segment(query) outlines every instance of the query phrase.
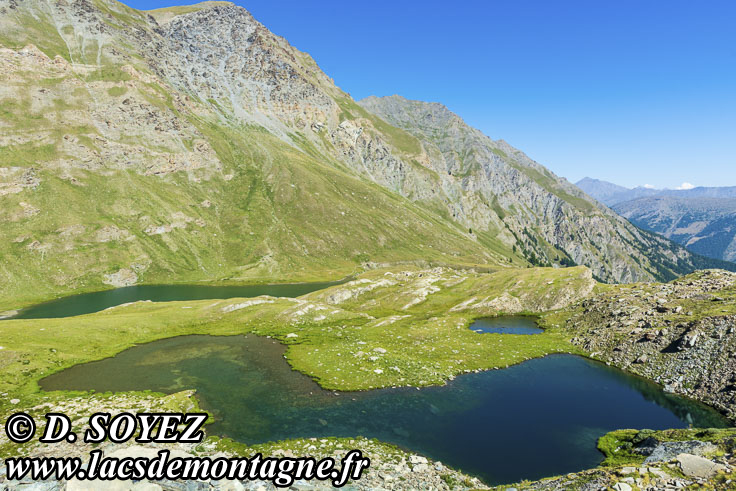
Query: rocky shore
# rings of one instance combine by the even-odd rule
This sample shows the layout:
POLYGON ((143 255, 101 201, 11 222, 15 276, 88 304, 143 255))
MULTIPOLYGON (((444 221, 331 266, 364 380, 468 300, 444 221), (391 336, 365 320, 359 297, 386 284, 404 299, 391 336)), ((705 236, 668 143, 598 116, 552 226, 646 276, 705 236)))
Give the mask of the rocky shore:
POLYGON ((683 489, 736 489, 732 475, 736 460, 734 441, 735 429, 708 430, 687 429, 658 431, 644 430, 618 430, 601 437, 599 448, 606 457, 601 467, 584 471, 532 482, 525 482, 512 486, 500 486, 496 490, 561 490, 574 489, 582 491, 595 491, 608 490, 621 491, 644 490, 649 491, 683 489))
POLYGON ((572 342, 603 362, 642 376, 664 386, 665 390, 699 400, 720 410, 732 420, 736 418, 736 280, 736 274, 717 270, 708 270, 689 275, 667 284, 645 284, 606 286, 597 294, 583 302, 578 310, 567 321, 567 327, 573 334, 572 342))
MULTIPOLYGON (((736 464, 734 452, 735 431, 730 429, 712 433, 695 430, 668 430, 663 432, 620 430, 601 439, 612 442, 610 447, 601 449, 610 457, 617 454, 628 464, 608 466, 541 480, 489 488, 480 481, 418 455, 408 454, 389 445, 365 439, 307 439, 286 441, 250 449, 251 453, 262 452, 266 455, 291 457, 298 455, 312 455, 318 458, 329 456, 339 460, 349 448, 360 448, 371 460, 371 468, 360 480, 348 483, 342 490, 446 490, 493 489, 497 491, 548 490, 619 491, 693 489, 736 489, 736 483, 731 476, 736 464), (681 439, 690 437, 703 439, 681 439)), ((203 491, 214 490, 229 491, 252 490, 267 491, 279 489, 270 482, 257 480, 253 481, 172 481, 168 480, 124 482, 118 481, 8 481, 3 468, 0 472, 0 490, 60 491, 117 490, 129 489, 151 491, 203 491)), ((209 439, 202 445, 122 445, 108 444, 100 447, 106 457, 155 457, 156 452, 165 448, 180 457, 193 456, 229 457, 246 455, 243 450, 234 453, 223 440, 209 439)), ((297 481, 287 489, 296 491, 334 489, 329 482, 311 481, 297 481)), ((82 456, 83 446, 66 446, 67 456, 82 456)), ((30 453, 37 455, 38 448, 30 453)))
MULTIPOLYGON (((341 489, 348 490, 390 490, 413 489, 437 490, 456 489, 477 489, 486 488, 481 481, 448 468, 440 462, 431 462, 423 456, 407 454, 383 444, 362 439, 356 439, 351 446, 362 449, 365 455, 371 456, 371 468, 359 480, 350 482, 341 489)), ((0 472, 0 489, 30 491, 63 491, 122 490, 127 489, 145 491, 204 491, 209 490, 232 491, 248 490, 269 491, 279 489, 272 482, 260 480, 241 480, 175 481, 165 479, 158 481, 80 481, 75 479, 67 481, 52 480, 44 481, 11 481, 6 479, 4 467, 0 472)), ((273 450, 272 456, 292 456, 313 455, 317 458, 331 456, 337 460, 342 458, 348 449, 347 445, 329 440, 306 439, 308 440, 287 442, 288 447, 301 446, 305 449, 297 452, 277 448, 273 450)), ((131 446, 109 445, 102 448, 106 458, 136 457, 155 458, 159 450, 168 449, 177 457, 191 457, 195 455, 193 449, 182 450, 179 446, 131 446)), ((295 482, 286 489, 305 491, 312 490, 334 489, 329 481, 301 480, 295 482)), ((215 442, 203 447, 196 455, 202 456, 207 455, 213 458, 242 456, 218 450, 215 442)))

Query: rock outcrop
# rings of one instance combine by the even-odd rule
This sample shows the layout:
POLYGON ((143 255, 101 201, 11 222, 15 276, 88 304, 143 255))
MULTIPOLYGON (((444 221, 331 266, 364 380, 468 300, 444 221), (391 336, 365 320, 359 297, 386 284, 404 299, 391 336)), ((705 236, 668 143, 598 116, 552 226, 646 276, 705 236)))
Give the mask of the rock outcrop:
POLYGON ((659 383, 668 391, 700 400, 719 409, 732 419, 736 418, 736 274, 717 270, 709 270, 687 276, 668 284, 641 284, 616 286, 583 301, 579 309, 566 323, 573 336, 572 341, 596 358, 659 383))

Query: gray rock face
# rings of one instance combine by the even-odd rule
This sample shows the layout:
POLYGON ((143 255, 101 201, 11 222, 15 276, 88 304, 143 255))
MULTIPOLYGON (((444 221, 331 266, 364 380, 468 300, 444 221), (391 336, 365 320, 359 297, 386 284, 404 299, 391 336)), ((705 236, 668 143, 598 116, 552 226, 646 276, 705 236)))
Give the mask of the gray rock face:
POLYGON ((290 127, 336 119, 338 107, 331 97, 340 92, 309 56, 291 47, 284 39, 274 35, 252 17, 245 9, 231 5, 217 5, 186 15, 176 16, 161 27, 162 47, 149 54, 157 60, 156 67, 164 77, 178 87, 204 100, 216 100, 224 118, 234 117, 246 123, 261 125, 285 138, 290 127))
POLYGON ((712 461, 702 457, 684 453, 677 456, 677 460, 681 470, 685 475, 690 477, 707 479, 726 469, 724 465, 712 462, 712 461))

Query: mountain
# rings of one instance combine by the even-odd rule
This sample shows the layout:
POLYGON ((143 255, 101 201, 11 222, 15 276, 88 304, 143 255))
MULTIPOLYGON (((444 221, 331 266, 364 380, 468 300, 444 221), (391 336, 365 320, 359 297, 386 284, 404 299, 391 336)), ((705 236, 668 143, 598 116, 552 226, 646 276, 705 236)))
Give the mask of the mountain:
POLYGON ((583 190, 586 194, 611 207, 619 203, 645 197, 664 196, 680 198, 736 198, 736 186, 724 187, 696 187, 689 189, 657 189, 645 187, 628 188, 604 181, 587 177, 577 182, 576 186, 583 190))
POLYGON ((482 218, 480 225, 489 219, 504 226, 516 239, 515 245, 532 263, 559 262, 564 264, 566 259, 590 267, 600 279, 619 281, 634 281, 649 276, 668 276, 674 270, 691 261, 703 267, 725 265, 686 255, 681 248, 656 236, 640 230, 588 197, 576 187, 551 172, 502 140, 494 141, 469 125, 441 104, 407 100, 399 96, 369 97, 358 103, 366 109, 389 123, 406 131, 420 140, 429 157, 428 166, 440 176, 448 196, 465 196, 457 204, 469 215, 482 218), (649 272, 641 276, 641 268, 649 272))
POLYGON ((505 143, 492 141, 437 105, 410 104, 393 97, 391 104, 357 103, 320 70, 314 60, 265 28, 244 9, 224 1, 141 12, 113 0, 0 0, 0 235, 0 298, 14 306, 67 293, 140 283, 307 280, 345 275, 372 264, 422 261, 464 267, 523 267, 533 264, 584 264, 605 281, 664 279, 711 264, 668 241, 634 227, 505 143))
POLYGON ((614 205, 613 209, 639 227, 659 233, 685 246, 691 251, 704 256, 736 262, 736 198, 725 198, 656 196, 628 201, 614 205))
POLYGON ((576 183, 576 186, 595 199, 609 206, 636 198, 658 194, 658 191, 650 188, 638 187, 632 189, 621 186, 605 181, 586 177, 576 183))
POLYGON ((630 189, 607 182, 587 177, 575 184, 582 190, 599 201, 605 204, 640 228, 660 234, 684 246, 694 253, 711 258, 732 262, 736 262, 736 186, 728 187, 698 187, 680 190, 647 188, 641 187, 630 189))

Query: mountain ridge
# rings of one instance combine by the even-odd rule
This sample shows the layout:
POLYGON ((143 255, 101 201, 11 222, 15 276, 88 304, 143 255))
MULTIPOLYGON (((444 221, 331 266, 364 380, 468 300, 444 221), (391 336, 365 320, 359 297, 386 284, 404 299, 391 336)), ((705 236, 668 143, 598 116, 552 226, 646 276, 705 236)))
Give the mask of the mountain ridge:
MULTIPOLYGON (((477 191, 489 202, 501 225, 507 228, 517 240, 516 244, 527 259, 536 264, 555 256, 562 265, 568 260, 589 266, 597 277, 607 279, 598 261, 598 254, 602 252, 605 257, 619 257, 623 249, 633 262, 652 260, 651 267, 662 273, 667 269, 667 258, 657 265, 658 247, 675 256, 682 253, 678 247, 651 234, 633 227, 566 180, 557 176, 502 140, 494 141, 478 130, 469 126, 459 117, 442 104, 408 100, 400 96, 395 95, 381 98, 369 97, 358 103, 395 126, 402 128, 421 140, 425 148, 435 147, 433 166, 439 175, 455 175, 461 178, 461 189, 477 191), (610 239, 600 240, 606 234, 610 239)), ((616 264, 627 281, 634 281, 637 276, 625 262, 616 264)))
POLYGON ((661 196, 688 198, 736 198, 736 186, 711 187, 703 186, 694 187, 689 189, 662 189, 640 186, 633 188, 629 188, 589 177, 586 177, 574 184, 592 197, 612 208, 614 205, 639 198, 661 196))

